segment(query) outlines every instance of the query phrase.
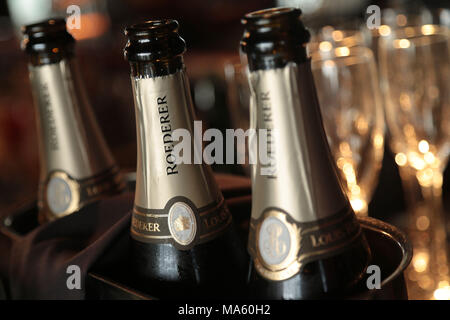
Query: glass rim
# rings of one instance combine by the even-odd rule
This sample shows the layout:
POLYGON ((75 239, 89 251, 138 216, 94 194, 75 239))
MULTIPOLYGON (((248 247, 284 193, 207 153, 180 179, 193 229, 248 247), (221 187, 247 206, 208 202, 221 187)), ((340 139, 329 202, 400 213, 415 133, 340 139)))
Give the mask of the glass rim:
POLYGON ((415 46, 428 45, 432 43, 442 42, 446 41, 450 41, 450 28, 442 25, 430 24, 425 24, 420 26, 411 26, 395 29, 386 29, 385 34, 379 37, 380 44, 384 46, 387 43, 391 43, 395 47, 399 49, 404 49, 409 48, 409 43, 413 42, 415 46), (431 42, 429 41, 420 41, 426 38, 430 39, 431 36, 441 36, 441 39, 435 39, 431 42), (397 47, 395 44, 396 41, 405 41, 403 46, 401 42, 397 47))
POLYGON ((318 50, 310 53, 311 61, 317 63, 329 60, 341 60, 354 58, 358 58, 362 61, 374 61, 374 54, 372 50, 368 47, 364 46, 355 46, 351 47, 341 46, 340 47, 330 48, 330 50, 318 50))
POLYGON ((338 47, 344 46, 351 47, 359 45, 364 44, 364 35, 361 30, 355 29, 334 29, 329 31, 327 35, 323 27, 319 32, 312 35, 311 39, 308 44, 309 48, 310 47, 316 48, 324 41, 328 42, 334 46, 338 47))
POLYGON ((394 9, 391 8, 387 9, 383 9, 381 12, 381 23, 380 27, 371 30, 372 34, 379 36, 382 36, 379 32, 381 26, 382 27, 388 27, 392 29, 399 29, 411 27, 419 27, 425 24, 423 20, 425 19, 421 13, 414 13, 402 11, 402 10, 398 11, 394 9), (386 16, 386 12, 391 12, 394 14, 390 17, 386 16), (401 16, 404 21, 400 22, 398 21, 401 16), (395 19, 395 23, 393 20, 391 19, 395 19))

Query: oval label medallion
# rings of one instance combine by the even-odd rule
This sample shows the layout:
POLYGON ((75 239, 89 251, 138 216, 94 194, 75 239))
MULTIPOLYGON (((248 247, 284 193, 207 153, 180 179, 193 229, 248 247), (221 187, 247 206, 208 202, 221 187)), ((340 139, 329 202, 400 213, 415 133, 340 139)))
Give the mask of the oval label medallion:
POLYGON ((168 219, 169 229, 172 236, 175 241, 180 244, 185 246, 190 244, 195 238, 197 228, 195 215, 191 208, 186 204, 182 202, 175 202, 171 207, 169 211, 168 219))
POLYGON ((72 200, 72 191, 69 184, 63 179, 59 177, 52 177, 49 182, 47 188, 47 199, 48 205, 52 212, 56 214, 60 214, 65 212, 71 204, 72 200))
POLYGON ((260 229, 259 236, 258 247, 261 257, 267 265, 278 265, 284 262, 290 253, 291 245, 291 237, 288 229, 284 223, 275 217, 268 217, 263 222, 260 229))

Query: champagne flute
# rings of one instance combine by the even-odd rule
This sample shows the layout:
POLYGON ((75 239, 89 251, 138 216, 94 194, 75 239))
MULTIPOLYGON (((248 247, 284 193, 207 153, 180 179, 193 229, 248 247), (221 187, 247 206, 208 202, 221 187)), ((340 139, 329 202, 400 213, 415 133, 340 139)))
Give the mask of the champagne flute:
POLYGON ((312 69, 320 103, 325 129, 330 147, 335 159, 344 186, 354 211, 358 214, 367 215, 369 203, 376 185, 384 151, 384 117, 379 92, 377 71, 372 51, 368 48, 360 46, 356 42, 354 47, 340 46, 343 42, 325 40, 316 45, 317 50, 312 53, 312 69))
POLYGON ((395 160, 405 175, 414 176, 420 186, 424 201, 423 205, 417 205, 412 215, 409 234, 414 246, 415 252, 408 276, 413 282, 410 289, 419 297, 427 299, 450 297, 449 276, 445 223, 441 199, 443 174, 450 152, 450 29, 436 25, 423 25, 386 31, 379 39, 379 56, 382 79, 382 88, 385 98, 386 117, 391 137, 391 147, 396 155, 395 160))
POLYGON ((327 46, 327 43, 329 43, 334 47, 344 47, 365 46, 371 40, 369 36, 359 30, 353 29, 346 29, 344 30, 338 29, 332 26, 324 26, 314 33, 308 46, 308 51, 311 53, 317 52, 320 48, 320 46, 327 46))
POLYGON ((365 25, 360 29, 363 34, 363 37, 368 45, 374 52, 376 60, 378 64, 378 46, 380 37, 390 34, 391 30, 402 28, 427 24, 431 24, 433 21, 432 13, 426 8, 416 8, 409 12, 408 9, 402 8, 397 9, 389 8, 381 11, 381 26, 373 29, 368 29, 365 25))

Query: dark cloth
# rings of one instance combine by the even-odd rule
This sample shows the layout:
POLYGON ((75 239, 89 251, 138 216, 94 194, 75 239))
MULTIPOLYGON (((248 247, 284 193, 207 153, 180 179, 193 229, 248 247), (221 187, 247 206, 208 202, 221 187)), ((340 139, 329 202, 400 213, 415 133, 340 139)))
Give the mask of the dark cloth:
MULTIPOLYGON (((115 248, 115 242, 129 233, 132 206, 134 201, 134 192, 128 192, 90 205, 79 212, 40 226, 24 236, 2 242, 0 238, 0 249, 10 250, 8 260, 4 254, 2 260, 10 262, 0 264, 0 269, 8 269, 8 281, 12 299, 82 299, 86 297, 85 282, 87 273, 105 252, 115 248), (81 289, 69 289, 67 283, 69 278, 73 280, 74 270, 69 273, 67 268, 72 265, 80 267, 81 289)), ((230 204, 230 210, 233 205, 233 199, 240 197, 248 198, 250 193, 250 182, 248 178, 225 175, 217 175, 216 178, 225 197, 230 204)), ((70 284, 75 283, 69 279, 70 284)))
POLYGON ((12 239, 1 233, 0 234, 0 277, 6 277, 9 271, 9 260, 10 252, 12 244, 12 239))
POLYGON ((79 212, 41 226, 13 244, 10 257, 10 269, 9 276, 11 295, 12 299, 83 299, 85 295, 85 276, 92 265, 115 238, 129 226, 130 214, 134 198, 133 193, 128 193, 104 200, 89 206, 79 212), (68 274, 67 270, 70 265, 77 265, 80 269, 81 289, 69 289, 67 285, 68 277, 72 275, 74 271, 68 274))

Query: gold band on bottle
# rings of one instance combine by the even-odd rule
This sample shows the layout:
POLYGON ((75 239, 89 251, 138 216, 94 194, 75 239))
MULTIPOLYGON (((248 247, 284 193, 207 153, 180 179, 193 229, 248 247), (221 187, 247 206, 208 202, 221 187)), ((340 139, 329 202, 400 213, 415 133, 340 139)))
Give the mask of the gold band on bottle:
POLYGON ((55 171, 51 172, 46 180, 39 188, 39 197, 38 202, 40 222, 49 221, 66 216, 80 210, 88 204, 103 198, 108 195, 118 193, 125 188, 125 184, 119 171, 118 167, 113 167, 105 172, 87 179, 78 180, 73 178, 63 171, 55 171))
POLYGON ((68 215, 79 210, 89 203, 99 199, 106 195, 114 193, 124 188, 124 183, 110 151, 98 125, 93 111, 88 101, 75 58, 70 58, 54 63, 36 66, 29 65, 30 78, 34 97, 39 140, 39 148, 41 172, 38 196, 39 218, 41 223, 68 215))
POLYGON ((251 90, 250 124, 259 136, 261 128, 267 131, 268 163, 263 163, 259 154, 257 164, 252 167, 252 207, 249 243, 249 250, 255 262, 255 269, 264 277, 271 280, 284 280, 298 273, 306 263, 328 257, 339 253, 341 249, 359 237, 360 229, 340 183, 327 142, 318 105, 309 61, 298 65, 292 62, 281 68, 253 71, 249 73, 249 82, 251 90))
POLYGON ((183 197, 175 197, 169 201, 164 209, 160 210, 153 210, 141 208, 135 206, 132 214, 131 235, 135 240, 147 243, 170 243, 181 250, 186 250, 191 248, 198 244, 210 241, 225 232, 231 224, 232 220, 231 215, 226 206, 223 198, 219 203, 213 203, 203 208, 196 208, 191 201, 183 197))
POLYGON ((249 250, 254 259, 255 268, 259 274, 268 279, 278 281, 287 279, 298 273, 306 264, 312 261, 327 258, 337 254, 352 243, 358 240, 361 235, 361 229, 350 207, 348 207, 334 215, 320 220, 306 223, 300 223, 293 220, 290 215, 279 209, 273 208, 269 209, 257 220, 252 219, 250 225, 249 250))
POLYGON ((221 234, 231 223, 231 216, 214 178, 211 168, 205 162, 201 164, 178 162, 173 151, 177 142, 172 136, 177 128, 189 132, 192 139, 190 143, 195 154, 194 137, 194 113, 186 71, 182 70, 173 74, 157 77, 131 77, 135 101, 135 106, 138 148, 135 199, 130 233, 134 240, 149 243, 170 243, 180 250, 187 250, 198 244, 211 240, 221 234))

